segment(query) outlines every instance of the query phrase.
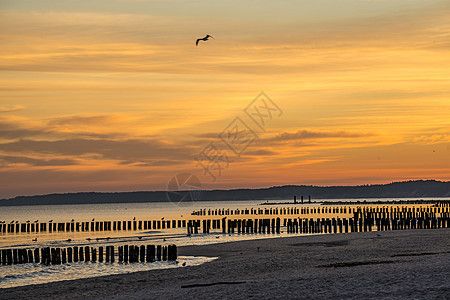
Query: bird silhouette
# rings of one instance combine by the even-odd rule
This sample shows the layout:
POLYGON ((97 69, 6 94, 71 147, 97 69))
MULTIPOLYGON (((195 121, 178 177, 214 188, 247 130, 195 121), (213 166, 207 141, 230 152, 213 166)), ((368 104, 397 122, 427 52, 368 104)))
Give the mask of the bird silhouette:
POLYGON ((72 240, 71 239, 67 239, 67 242, 71 242, 72 240))
POLYGON ((186 266, 186 262, 183 262, 182 266, 186 266))
POLYGON ((31 240, 34 242, 38 241, 37 240, 37 238, 31 240))
POLYGON ((164 220, 164 217, 162 217, 161 220, 164 220))
POLYGON ((53 222, 53 220, 48 221, 51 222, 53 222))
POLYGON ((30 223, 30 220, 27 220, 26 223, 30 223))
POLYGON ((133 219, 134 220, 136 220, 135 216, 133 219))
POLYGON ((37 221, 34 221, 34 223, 38 223, 39 220, 35 220, 37 221))
POLYGON ((91 220, 94 221, 96 219, 94 218, 91 220))
POLYGON ((14 221, 13 219, 10 223, 10 224, 14 223, 14 221))
POLYGON ((206 35, 205 37, 197 39, 196 42, 196 46, 198 46, 199 41, 206 41, 210 38, 211 38, 215 39, 210 35, 206 35))

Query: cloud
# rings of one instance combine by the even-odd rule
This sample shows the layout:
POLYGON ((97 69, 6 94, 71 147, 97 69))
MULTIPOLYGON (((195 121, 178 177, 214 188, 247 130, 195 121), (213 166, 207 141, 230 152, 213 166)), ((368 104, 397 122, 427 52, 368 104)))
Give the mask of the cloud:
POLYGON ((13 112, 25 109, 25 107, 24 106, 16 105, 18 106, 10 107, 6 107, 0 106, 0 113, 4 113, 13 112))
POLYGON ((247 156, 274 156, 278 154, 280 153, 271 150, 265 149, 257 149, 253 150, 251 149, 244 152, 243 155, 247 156))
POLYGON ((27 119, 12 117, 2 117, 0 120, 0 139, 17 139, 24 138, 41 136, 48 133, 48 129, 40 128, 36 127, 38 122, 34 122, 27 119))
POLYGON ((18 164, 25 164, 33 166, 61 166, 78 165, 79 163, 77 160, 73 159, 40 159, 28 157, 20 156, 0 156, 0 165, 5 164, 5 165, 18 164))
POLYGON ((137 139, 117 140, 89 139, 72 139, 52 141, 39 141, 27 139, 0 144, 0 151, 7 153, 13 153, 40 154, 74 157, 95 157, 102 160, 112 160, 123 161, 129 163, 147 163, 151 160, 178 160, 182 161, 190 160, 194 153, 193 149, 186 145, 172 144, 159 140, 153 139, 141 140, 137 139))
POLYGON ((107 125, 113 123, 117 123, 118 120, 120 120, 120 116, 106 115, 98 115, 94 116, 76 116, 62 117, 51 119, 48 123, 48 125, 53 126, 82 126, 103 125, 107 125))
POLYGON ((273 137, 263 139, 264 142, 278 142, 299 141, 309 139, 314 139, 335 138, 359 138, 364 137, 373 136, 373 134, 367 133, 354 132, 344 131, 324 131, 304 130, 300 130, 294 133, 286 132, 280 133, 273 137))

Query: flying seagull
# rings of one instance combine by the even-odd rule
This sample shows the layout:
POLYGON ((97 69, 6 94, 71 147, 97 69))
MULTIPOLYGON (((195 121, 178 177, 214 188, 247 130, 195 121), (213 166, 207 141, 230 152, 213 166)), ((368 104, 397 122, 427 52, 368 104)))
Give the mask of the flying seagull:
POLYGON ((200 38, 196 40, 196 46, 198 46, 199 41, 206 41, 210 38, 211 38, 215 39, 211 36, 209 35, 206 35, 204 38, 200 38))

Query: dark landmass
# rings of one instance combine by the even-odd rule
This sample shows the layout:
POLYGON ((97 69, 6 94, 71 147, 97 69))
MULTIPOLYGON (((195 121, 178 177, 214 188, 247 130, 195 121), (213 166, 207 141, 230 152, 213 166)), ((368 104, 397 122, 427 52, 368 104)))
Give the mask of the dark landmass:
MULTIPOLYGON (((390 198, 417 198, 440 197, 450 197, 450 182, 437 181, 433 180, 418 180, 414 181, 397 182, 386 184, 351 186, 316 186, 296 185, 276 186, 268 188, 252 189, 210 190, 201 192, 201 199, 196 199, 196 201, 221 201, 244 200, 283 200, 292 199, 296 194, 298 203, 302 194, 307 201, 309 194, 313 200, 322 199, 390 198)), ((170 202, 166 191, 140 191, 138 192, 123 192, 109 193, 89 192, 27 196, 20 196, 13 198, 0 200, 0 206, 45 205, 78 204, 126 203, 166 202, 170 202)))

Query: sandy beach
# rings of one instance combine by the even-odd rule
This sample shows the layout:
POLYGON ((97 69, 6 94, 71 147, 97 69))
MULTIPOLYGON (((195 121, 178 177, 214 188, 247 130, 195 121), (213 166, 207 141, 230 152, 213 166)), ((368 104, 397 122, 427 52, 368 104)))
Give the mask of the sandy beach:
POLYGON ((201 246, 179 247, 179 255, 195 255, 220 257, 216 260, 199 266, 100 277, 5 289, 0 290, 0 299, 152 299, 156 298, 165 299, 179 298, 188 299, 213 299, 228 298, 237 299, 256 298, 347 299, 351 298, 360 299, 379 298, 400 299, 410 298, 419 299, 450 299, 450 230, 444 228, 438 230, 413 230, 308 236, 247 241, 201 246))

